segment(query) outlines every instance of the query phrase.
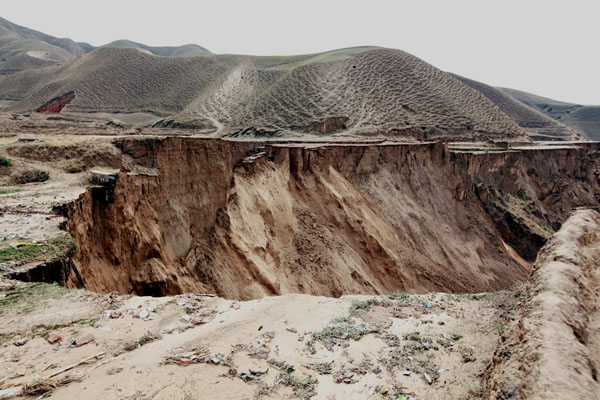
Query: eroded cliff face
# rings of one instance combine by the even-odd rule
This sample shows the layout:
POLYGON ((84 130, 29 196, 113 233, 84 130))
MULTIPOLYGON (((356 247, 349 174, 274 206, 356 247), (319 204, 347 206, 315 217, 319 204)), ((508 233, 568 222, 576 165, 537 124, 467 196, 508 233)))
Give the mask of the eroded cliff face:
POLYGON ((588 399, 597 398, 600 391, 598 372, 600 365, 600 311, 597 306, 600 296, 600 274, 597 263, 600 258, 600 214, 593 210, 576 210, 540 252, 532 271, 531 278, 519 304, 513 311, 493 359, 486 373, 488 398, 501 399, 532 399, 567 398, 588 399))
POLYGON ((395 290, 469 292, 497 290, 528 278, 530 261, 555 228, 559 227, 573 206, 598 204, 598 146, 590 145, 559 150, 536 150, 483 154, 450 152, 444 144, 396 145, 266 145, 262 143, 183 138, 121 141, 123 166, 109 201, 103 188, 93 188, 70 206, 68 228, 81 247, 75 260, 88 289, 102 292, 113 291, 160 295, 191 291, 216 293, 224 297, 243 299, 294 292, 333 296, 352 293, 387 293, 395 290))

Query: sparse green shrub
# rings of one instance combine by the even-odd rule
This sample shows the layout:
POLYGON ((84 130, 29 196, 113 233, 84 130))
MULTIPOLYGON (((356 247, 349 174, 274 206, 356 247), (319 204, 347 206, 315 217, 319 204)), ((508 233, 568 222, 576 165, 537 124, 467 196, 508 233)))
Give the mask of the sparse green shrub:
POLYGON ((6 157, 0 156, 0 166, 5 167, 9 167, 11 165, 11 161, 10 159, 6 157))
POLYGON ((364 310, 365 311, 369 310, 372 306, 377 304, 378 303, 377 299, 373 298, 365 301, 360 301, 356 300, 352 301, 352 304, 349 310, 350 314, 354 315, 358 314, 360 310, 364 310))

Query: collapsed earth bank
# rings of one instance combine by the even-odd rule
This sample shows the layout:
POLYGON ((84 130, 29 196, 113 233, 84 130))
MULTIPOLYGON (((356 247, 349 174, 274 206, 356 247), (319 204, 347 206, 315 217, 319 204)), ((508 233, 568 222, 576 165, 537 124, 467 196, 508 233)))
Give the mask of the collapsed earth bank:
MULTIPOLYGON (((598 180, 598 144, 489 152, 450 151, 446 144, 281 144, 172 137, 164 139, 124 139, 115 143, 122 151, 120 169, 115 181, 94 186, 64 210, 68 218, 67 229, 80 245, 75 262, 88 289, 100 292, 134 292, 141 295, 164 295, 184 292, 213 293, 226 298, 248 299, 295 292, 331 296, 356 293, 374 294, 403 290, 411 292, 443 291, 452 292, 478 292, 498 290, 526 280, 538 250, 577 206, 598 206, 600 195, 598 180)), ((70 286, 79 286, 74 272, 69 275, 70 286)))

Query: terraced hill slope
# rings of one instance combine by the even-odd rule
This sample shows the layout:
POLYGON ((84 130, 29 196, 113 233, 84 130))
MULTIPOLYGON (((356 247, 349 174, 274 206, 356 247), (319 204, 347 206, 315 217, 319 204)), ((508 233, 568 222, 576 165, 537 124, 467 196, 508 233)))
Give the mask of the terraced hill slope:
POLYGON ((594 140, 600 140, 600 106, 589 106, 557 101, 518 90, 505 88, 499 89, 525 104, 570 127, 585 133, 588 137, 594 140))
POLYGON ((8 77, 0 83, 0 99, 19 100, 8 109, 14 112, 31 111, 52 99, 70 92, 75 92, 75 98, 66 110, 73 112, 151 112, 165 117, 159 125, 193 128, 218 135, 255 135, 265 136, 303 133, 324 134, 345 133, 407 135, 421 139, 439 136, 524 138, 524 131, 495 104, 479 92, 444 72, 403 51, 383 48, 361 47, 316 54, 286 57, 263 57, 232 55, 212 55, 169 58, 152 56, 129 48, 101 48, 61 66, 22 72, 8 77))
POLYGON ((585 133, 575 127, 569 126, 543 113, 537 107, 517 99, 505 91, 458 75, 453 74, 453 76, 462 82, 479 91, 491 101, 495 103, 498 107, 528 133, 532 138, 540 140, 554 140, 557 138, 569 138, 575 140, 585 138, 585 133))

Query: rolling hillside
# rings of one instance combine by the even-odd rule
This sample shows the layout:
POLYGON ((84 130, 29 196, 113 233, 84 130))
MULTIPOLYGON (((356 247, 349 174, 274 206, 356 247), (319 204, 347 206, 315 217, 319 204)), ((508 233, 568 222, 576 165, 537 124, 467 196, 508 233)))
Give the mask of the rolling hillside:
POLYGON ((577 129, 567 125, 558 120, 554 119, 527 103, 520 101, 505 91, 470 79, 453 74, 453 76, 462 82, 479 91, 491 101, 498 105, 503 112, 516 122, 521 127, 533 138, 537 140, 553 140, 560 138, 582 139, 586 136, 577 129))
POLYGON ((70 39, 61 39, 27 28, 12 23, 0 17, 0 75, 5 75, 32 68, 42 67, 55 64, 84 54, 92 50, 92 46, 86 43, 79 43, 75 42, 70 39))
POLYGON ((135 48, 148 54, 171 57, 178 56, 198 56, 210 53, 207 49, 195 44, 190 44, 179 46, 169 46, 155 47, 127 40, 117 40, 102 46, 105 47, 126 47, 135 48))
POLYGON ((63 65, 13 74, 0 82, 0 99, 19 100, 7 110, 17 112, 31 111, 52 99, 70 92, 75 92, 75 98, 66 110, 74 112, 150 112, 165 117, 160 125, 192 128, 219 135, 284 135, 290 133, 332 134, 337 132, 367 134, 405 135, 421 139, 447 135, 464 137, 493 136, 504 138, 522 137, 524 131, 496 105, 479 92, 417 58, 400 50, 368 47, 344 49, 319 54, 285 57, 263 57, 209 54, 201 57, 168 58, 158 57, 128 48, 99 48, 63 65))
POLYGON ((563 124, 584 133, 592 140, 600 140, 600 106, 588 106, 558 101, 514 89, 502 88, 500 90, 504 91, 516 99, 529 106, 538 110, 554 120, 559 121, 563 124))
MULTIPOLYGON (((0 77, 24 70, 49 66, 59 64, 67 60, 84 55, 95 49, 91 44, 76 42, 67 38, 58 38, 13 23, 0 17, 0 77)), ((181 46, 174 46, 154 47, 126 40, 119 40, 105 45, 112 47, 130 47, 159 56, 195 56, 210 53, 206 48, 193 44, 189 44, 181 46)))
POLYGON ((2 110, 15 113, 27 113, 38 109, 60 111, 75 116, 83 114, 128 125, 127 119, 140 124, 190 129, 215 136, 286 136, 298 134, 329 135, 380 135, 426 139, 447 136, 464 139, 575 140, 600 137, 600 107, 587 107, 559 102, 508 89, 499 89, 456 75, 446 73, 403 51, 376 47, 355 47, 314 54, 279 57, 266 57, 235 55, 216 55, 197 45, 155 47, 127 40, 118 40, 98 48, 68 39, 60 39, 12 23, 0 18, 0 99, 2 110), (59 108, 53 101, 63 102, 59 108))

